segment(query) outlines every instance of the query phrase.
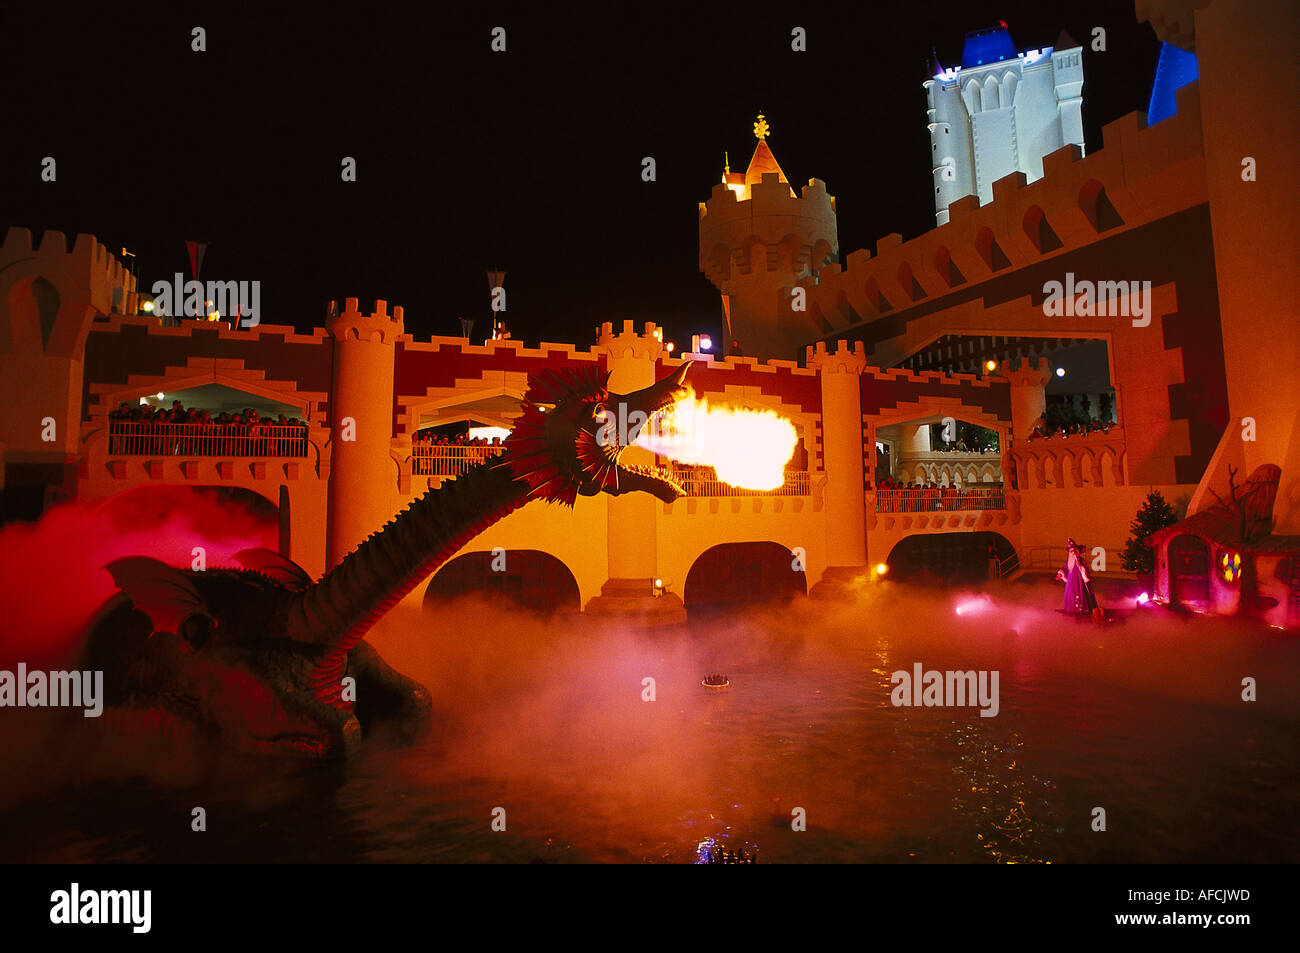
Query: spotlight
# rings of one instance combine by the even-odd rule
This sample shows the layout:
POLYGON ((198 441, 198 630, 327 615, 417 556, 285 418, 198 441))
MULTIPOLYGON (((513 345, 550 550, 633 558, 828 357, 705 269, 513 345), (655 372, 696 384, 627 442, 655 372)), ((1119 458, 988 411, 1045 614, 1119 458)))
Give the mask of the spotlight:
POLYGON ((1055 371, 1056 377, 1060 378, 1065 376, 1065 369, 1062 367, 1057 367, 1055 371))
POLYGON ((153 310, 154 304, 152 300, 147 300, 142 303, 142 310, 147 313, 151 313, 153 310))
POLYGON ((989 360, 985 362, 985 371, 991 372, 995 371, 997 367, 997 362, 993 360, 989 360))
POLYGON ((1146 605, 1149 601, 1149 596, 1147 592, 1143 592, 1135 600, 1137 605, 1146 605))
POLYGON ((163 392, 159 392, 156 394, 156 398, 160 401, 164 399, 164 395, 165 396, 163 392))
POLYGON ((704 334, 705 335, 700 335, 699 344, 701 351, 708 351, 712 349, 712 343, 711 336, 704 334))
POLYGON ((668 342, 663 346, 667 352, 671 354, 675 349, 675 344, 672 342, 668 342))
POLYGON ((887 563, 882 563, 875 565, 875 570, 876 574, 882 576, 888 573, 890 568, 887 563))

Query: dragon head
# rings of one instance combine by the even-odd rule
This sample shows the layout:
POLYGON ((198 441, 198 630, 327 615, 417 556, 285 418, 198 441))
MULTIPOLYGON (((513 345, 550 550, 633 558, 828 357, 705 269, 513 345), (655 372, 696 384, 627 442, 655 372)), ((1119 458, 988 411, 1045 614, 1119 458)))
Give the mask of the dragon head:
POLYGON ((676 371, 644 389, 624 395, 608 391, 608 374, 593 366, 579 369, 547 369, 531 376, 521 415, 507 441, 501 465, 510 466, 514 478, 530 485, 530 497, 573 504, 578 494, 589 496, 603 491, 612 495, 644 490, 667 503, 685 494, 668 470, 650 465, 635 464, 623 459, 645 424, 669 411, 692 392, 683 382, 692 363, 686 362, 676 371))

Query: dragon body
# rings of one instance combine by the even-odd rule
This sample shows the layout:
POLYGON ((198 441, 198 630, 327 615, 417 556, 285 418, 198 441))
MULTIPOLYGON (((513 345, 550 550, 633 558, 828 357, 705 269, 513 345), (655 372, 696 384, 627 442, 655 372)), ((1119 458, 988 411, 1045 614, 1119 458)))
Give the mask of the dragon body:
POLYGON ((647 421, 687 396, 686 366, 648 388, 624 396, 608 391, 608 376, 597 369, 545 370, 531 377, 521 413, 500 457, 472 468, 420 496, 317 581, 281 554, 256 548, 235 554, 235 566, 194 571, 175 568, 145 555, 118 559, 107 567, 121 591, 91 623, 86 651, 88 667, 105 671, 106 704, 134 720, 181 727, 237 750, 326 758, 344 755, 382 725, 408 741, 431 721, 432 697, 424 686, 389 667, 364 637, 382 616, 476 535, 518 508, 540 500, 572 506, 578 495, 648 492, 668 502, 684 494, 666 471, 620 464, 620 457, 637 435, 633 428, 622 445, 606 438, 612 429, 601 425, 612 416, 642 414, 647 421))

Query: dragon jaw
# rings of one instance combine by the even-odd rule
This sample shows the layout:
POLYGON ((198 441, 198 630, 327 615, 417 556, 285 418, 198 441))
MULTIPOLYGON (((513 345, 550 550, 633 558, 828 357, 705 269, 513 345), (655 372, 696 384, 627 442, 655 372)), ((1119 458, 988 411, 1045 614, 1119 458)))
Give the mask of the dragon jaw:
POLYGON ((529 499, 544 499, 572 505, 579 494, 588 496, 603 492, 613 495, 637 491, 646 492, 668 503, 686 494, 667 469, 633 463, 623 460, 644 424, 670 412, 692 393, 684 382, 691 363, 687 362, 674 372, 646 388, 625 395, 608 391, 608 373, 602 374, 597 367, 543 371, 531 377, 521 416, 508 438, 501 465, 510 467, 514 478, 529 485, 529 499))

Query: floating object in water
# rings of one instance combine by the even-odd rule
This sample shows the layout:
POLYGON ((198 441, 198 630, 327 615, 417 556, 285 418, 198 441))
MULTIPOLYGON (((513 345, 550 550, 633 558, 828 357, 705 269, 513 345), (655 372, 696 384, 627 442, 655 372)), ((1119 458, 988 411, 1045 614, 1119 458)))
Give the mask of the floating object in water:
POLYGON ((717 842, 715 838, 710 838, 696 846, 698 858, 695 864, 754 864, 757 860, 757 848, 751 848, 741 847, 737 849, 730 849, 717 842))
POLYGON ((728 687, 730 683, 726 675, 718 674, 710 674, 703 679, 701 684, 706 688, 721 689, 728 687))

